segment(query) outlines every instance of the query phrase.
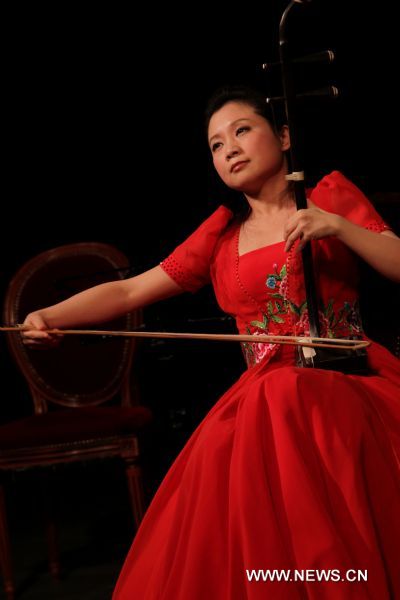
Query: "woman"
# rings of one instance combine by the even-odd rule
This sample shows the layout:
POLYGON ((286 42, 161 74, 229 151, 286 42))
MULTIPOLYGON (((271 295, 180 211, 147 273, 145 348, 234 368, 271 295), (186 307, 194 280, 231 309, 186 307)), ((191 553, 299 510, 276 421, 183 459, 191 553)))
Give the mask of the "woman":
POLYGON ((216 600, 323 598, 400 598, 399 538, 400 480, 400 362, 384 348, 373 342, 367 352, 371 375, 346 375, 334 371, 296 367, 294 347, 257 343, 257 333, 308 335, 308 317, 298 249, 312 239, 321 295, 320 316, 324 335, 337 337, 364 336, 357 309, 357 254, 389 279, 400 281, 400 241, 357 188, 336 171, 323 179, 311 193, 308 208, 297 213, 288 181, 285 153, 291 143, 286 126, 277 132, 265 116, 263 97, 246 89, 233 89, 220 92, 211 102, 208 115, 208 139, 216 171, 226 185, 244 194, 248 209, 235 219, 230 209, 221 206, 159 266, 137 277, 92 288, 56 305, 29 314, 25 321, 33 329, 24 334, 28 344, 39 344, 53 339, 44 329, 96 323, 178 293, 197 290, 211 279, 221 308, 236 317, 239 331, 253 333, 256 341, 244 347, 249 368, 221 398, 197 428, 165 477, 142 522, 117 584, 113 599, 216 600))

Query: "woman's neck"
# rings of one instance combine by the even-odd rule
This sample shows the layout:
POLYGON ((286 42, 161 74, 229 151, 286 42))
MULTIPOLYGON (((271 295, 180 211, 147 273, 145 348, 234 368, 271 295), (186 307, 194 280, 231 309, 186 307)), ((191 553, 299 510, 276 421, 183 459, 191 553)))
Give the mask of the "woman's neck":
POLYGON ((294 193, 293 195, 292 186, 285 180, 283 181, 275 182, 263 189, 261 193, 257 196, 245 195, 250 209, 248 219, 254 220, 269 219, 295 206, 294 193))

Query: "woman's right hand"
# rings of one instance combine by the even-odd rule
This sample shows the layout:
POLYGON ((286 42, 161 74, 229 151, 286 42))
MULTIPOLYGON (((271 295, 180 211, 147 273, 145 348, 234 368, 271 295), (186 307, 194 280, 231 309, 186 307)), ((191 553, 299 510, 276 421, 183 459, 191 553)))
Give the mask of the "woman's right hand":
POLYGON ((21 332, 24 344, 30 347, 41 348, 49 348, 58 346, 63 336, 62 334, 47 333, 49 326, 40 312, 39 311, 28 314, 23 323, 22 326, 27 329, 21 332))

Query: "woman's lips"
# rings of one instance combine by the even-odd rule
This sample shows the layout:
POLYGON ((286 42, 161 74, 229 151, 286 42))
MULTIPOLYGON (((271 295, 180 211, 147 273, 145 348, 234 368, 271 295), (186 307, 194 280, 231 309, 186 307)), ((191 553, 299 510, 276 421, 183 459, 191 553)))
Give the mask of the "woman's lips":
POLYGON ((249 161, 238 161, 238 162, 233 165, 232 164, 231 171, 232 173, 236 172, 242 169, 248 162, 249 161))

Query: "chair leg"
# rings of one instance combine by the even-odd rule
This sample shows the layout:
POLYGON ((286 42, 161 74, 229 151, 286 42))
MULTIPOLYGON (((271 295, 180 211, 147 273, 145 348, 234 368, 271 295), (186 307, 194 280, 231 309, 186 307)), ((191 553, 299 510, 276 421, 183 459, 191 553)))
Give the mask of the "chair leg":
POLYGON ((140 467, 132 461, 125 460, 126 469, 125 470, 133 515, 136 528, 139 527, 145 511, 145 502, 142 481, 142 476, 140 467))
POLYGON ((57 579, 60 577, 60 563, 57 531, 56 524, 56 515, 54 495, 51 473, 43 472, 41 482, 42 486, 43 506, 47 544, 49 569, 52 576, 57 579))
POLYGON ((5 592, 7 600, 13 600, 15 591, 12 571, 11 556, 11 546, 8 531, 5 500, 4 489, 0 483, 0 565, 4 581, 5 592))
POLYGON ((60 573, 61 571, 60 566, 59 553, 57 533, 56 527, 54 519, 49 515, 46 520, 46 533, 48 553, 49 567, 50 572, 53 577, 57 579, 60 578, 60 573))

